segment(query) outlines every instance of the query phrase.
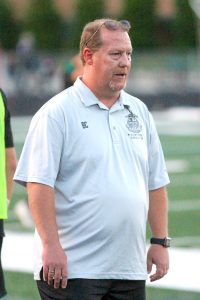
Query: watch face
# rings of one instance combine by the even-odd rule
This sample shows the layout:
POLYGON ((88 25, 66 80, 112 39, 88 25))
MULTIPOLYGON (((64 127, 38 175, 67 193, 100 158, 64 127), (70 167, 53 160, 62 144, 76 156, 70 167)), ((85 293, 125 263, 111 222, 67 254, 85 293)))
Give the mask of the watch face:
POLYGON ((163 246, 167 247, 170 247, 170 241, 171 239, 170 238, 166 238, 165 241, 165 245, 163 246))

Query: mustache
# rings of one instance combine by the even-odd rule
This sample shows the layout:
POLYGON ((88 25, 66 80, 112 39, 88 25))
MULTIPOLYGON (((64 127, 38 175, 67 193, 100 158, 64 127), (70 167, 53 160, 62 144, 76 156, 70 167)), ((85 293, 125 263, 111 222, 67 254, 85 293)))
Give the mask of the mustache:
POLYGON ((113 74, 114 75, 128 75, 129 74, 129 70, 123 69, 118 69, 114 71, 113 74))

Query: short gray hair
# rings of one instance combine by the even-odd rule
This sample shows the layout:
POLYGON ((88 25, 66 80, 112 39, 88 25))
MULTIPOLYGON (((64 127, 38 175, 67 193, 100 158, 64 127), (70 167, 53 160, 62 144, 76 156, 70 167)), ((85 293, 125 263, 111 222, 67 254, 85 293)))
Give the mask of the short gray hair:
POLYGON ((109 30, 113 31, 120 30, 128 33, 131 27, 129 22, 125 20, 119 21, 112 19, 106 18, 108 19, 97 19, 91 22, 87 23, 83 29, 80 41, 80 56, 83 63, 84 65, 83 51, 85 47, 91 48, 89 49, 94 52, 98 50, 102 45, 101 32, 101 28, 103 25, 109 30))

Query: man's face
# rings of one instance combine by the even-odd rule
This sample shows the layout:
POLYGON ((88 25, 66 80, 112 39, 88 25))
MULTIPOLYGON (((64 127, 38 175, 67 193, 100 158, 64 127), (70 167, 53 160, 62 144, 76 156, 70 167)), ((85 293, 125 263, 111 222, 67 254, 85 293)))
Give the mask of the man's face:
POLYGON ((97 82, 98 87, 102 89, 107 93, 114 94, 120 91, 125 87, 127 79, 131 66, 132 45, 129 36, 127 32, 117 31, 110 31, 102 27, 102 31, 101 33, 103 44, 101 48, 93 54, 93 66, 96 78, 93 79, 97 82))

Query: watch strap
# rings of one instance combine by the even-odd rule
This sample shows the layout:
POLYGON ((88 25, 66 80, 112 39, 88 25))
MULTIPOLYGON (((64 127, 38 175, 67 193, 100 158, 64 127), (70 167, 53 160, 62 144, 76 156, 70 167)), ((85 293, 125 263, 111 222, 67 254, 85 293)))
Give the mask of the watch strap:
POLYGON ((170 240, 172 240, 168 237, 162 238, 157 238, 153 237, 150 239, 150 243, 152 244, 156 244, 161 245, 166 248, 169 247, 170 247, 170 240))

